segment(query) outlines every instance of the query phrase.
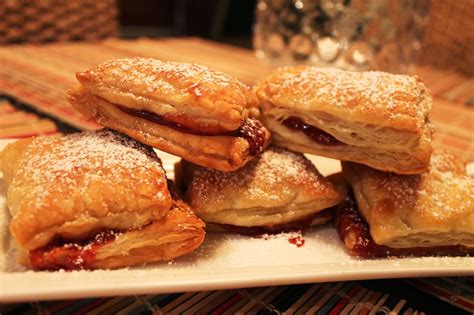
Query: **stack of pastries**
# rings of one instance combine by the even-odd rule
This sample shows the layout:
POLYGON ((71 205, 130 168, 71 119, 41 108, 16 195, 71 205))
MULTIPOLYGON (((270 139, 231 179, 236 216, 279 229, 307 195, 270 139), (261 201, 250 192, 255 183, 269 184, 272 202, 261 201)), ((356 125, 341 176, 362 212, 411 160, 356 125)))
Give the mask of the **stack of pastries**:
POLYGON ((333 177, 345 199, 335 208, 336 226, 339 234, 351 255, 364 258, 414 255, 465 255, 474 253, 474 181, 466 174, 466 163, 454 155, 441 151, 432 152, 431 140, 433 127, 429 119, 432 100, 423 83, 416 77, 378 72, 349 72, 336 69, 324 69, 314 67, 302 66, 278 69, 255 88, 262 108, 264 124, 272 131, 274 143, 293 150, 342 160, 342 174, 333 177))
POLYGON ((463 163, 449 153, 435 152, 430 164, 432 126, 429 120, 431 97, 421 81, 415 77, 375 72, 353 72, 304 66, 278 69, 252 89, 226 74, 199 65, 164 61, 148 58, 128 58, 110 61, 75 75, 80 83, 68 90, 67 99, 81 114, 107 128, 54 138, 24 139, 7 146, 2 153, 2 167, 7 188, 7 205, 12 216, 10 227, 21 263, 38 270, 116 268, 175 258, 196 249, 204 240, 205 226, 245 234, 263 233, 305 228, 327 222, 335 215, 337 228, 350 253, 362 257, 416 254, 472 254, 474 239, 473 181, 466 175, 463 163), (342 160, 344 180, 326 179, 306 157, 305 152, 342 160), (175 184, 166 178, 161 163, 152 147, 183 158, 175 167, 175 184))
POLYGON ((185 203, 171 193, 161 162, 154 151, 129 137, 110 130, 99 130, 71 134, 60 138, 44 137, 21 140, 8 145, 2 152, 2 162, 4 178, 7 186, 7 205, 12 216, 9 228, 16 242, 18 262, 38 270, 116 268, 163 260, 168 260, 189 252, 198 247, 204 240, 204 224, 185 203))

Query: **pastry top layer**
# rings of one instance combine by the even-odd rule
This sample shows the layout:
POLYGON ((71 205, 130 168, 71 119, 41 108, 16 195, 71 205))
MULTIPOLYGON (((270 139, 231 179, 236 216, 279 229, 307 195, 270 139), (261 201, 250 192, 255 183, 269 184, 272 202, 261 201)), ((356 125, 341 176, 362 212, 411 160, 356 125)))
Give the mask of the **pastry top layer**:
POLYGON ((282 67, 275 71, 256 87, 256 93, 264 107, 269 106, 274 106, 292 109, 296 112, 322 112, 349 121, 404 130, 420 134, 424 126, 426 117, 431 109, 432 99, 426 88, 419 78, 415 76, 398 75, 375 71, 359 72, 353 72, 330 68, 320 68, 312 66, 282 67))
POLYGON ((139 110, 146 110, 161 115, 178 115, 183 114, 200 117, 204 120, 220 119, 222 126, 230 130, 235 130, 240 126, 240 122, 248 116, 248 108, 252 99, 249 88, 237 80, 223 73, 201 65, 176 62, 166 62, 151 58, 143 58, 137 57, 108 61, 94 68, 76 74, 77 79, 90 93, 103 98, 112 103, 139 110))
POLYGON ((172 204, 165 174, 159 159, 151 149, 127 137, 108 130, 77 133, 58 138, 36 138, 30 144, 14 143, 5 148, 4 155, 13 156, 9 151, 17 151, 18 161, 8 163, 3 167, 13 167, 12 177, 7 189, 7 204, 12 216, 10 229, 20 247, 30 249, 46 245, 56 237, 67 239, 85 238, 102 229, 125 230, 140 227, 166 215, 172 204))
POLYGON ((422 244, 453 245, 458 244, 474 246, 474 180, 467 175, 465 163, 454 155, 443 151, 435 151, 431 158, 429 170, 425 173, 417 175, 400 175, 378 171, 362 165, 342 161, 344 175, 353 187, 360 211, 371 227, 371 234, 377 244, 398 247, 411 247, 422 244), (448 244, 439 244, 446 241, 448 244))
POLYGON ((242 209, 241 215, 246 215, 245 209, 253 209, 258 208, 273 214, 276 208, 294 206, 296 211, 299 205, 313 202, 313 213, 335 204, 342 198, 330 181, 321 175, 316 168, 304 155, 277 147, 270 147, 259 156, 245 166, 233 172, 225 172, 209 169, 199 168, 195 170, 187 194, 188 201, 198 214, 207 214, 232 209, 238 213, 242 209))

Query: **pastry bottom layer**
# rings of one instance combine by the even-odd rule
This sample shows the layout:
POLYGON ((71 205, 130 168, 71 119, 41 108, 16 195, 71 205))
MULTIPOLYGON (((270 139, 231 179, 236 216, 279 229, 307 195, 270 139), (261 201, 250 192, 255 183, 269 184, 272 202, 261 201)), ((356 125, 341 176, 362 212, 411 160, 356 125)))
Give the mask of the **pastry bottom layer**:
POLYGON ((119 232, 103 231, 90 239, 75 242, 71 241, 54 244, 28 252, 29 264, 34 270, 51 270, 110 269, 131 266, 146 263, 172 259, 190 252, 201 245, 205 237, 204 223, 191 212, 187 206, 182 204, 172 209, 166 217, 139 229, 119 232))
MULTIPOLYGON (((190 134, 173 128, 169 126, 163 125, 126 113, 113 104, 80 88, 69 92, 68 98, 73 106, 84 115, 102 125, 121 132, 141 142, 158 149, 183 158, 196 164, 224 171, 231 171, 240 168, 253 158, 252 151, 252 145, 245 137, 229 135, 211 136, 190 134)), ((270 134, 266 128, 261 127, 260 151, 269 144, 270 134)))

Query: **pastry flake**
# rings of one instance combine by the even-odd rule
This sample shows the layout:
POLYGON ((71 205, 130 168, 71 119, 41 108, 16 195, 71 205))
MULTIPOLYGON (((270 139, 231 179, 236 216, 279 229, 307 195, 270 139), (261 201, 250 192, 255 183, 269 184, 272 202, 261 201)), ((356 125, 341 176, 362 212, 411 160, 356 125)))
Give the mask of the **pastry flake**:
POLYGON ((37 270, 53 270, 64 269, 68 270, 87 269, 112 269, 152 262, 170 260, 193 251, 203 243, 205 235, 204 224, 183 201, 176 201, 165 217, 140 228, 123 232, 116 232, 112 230, 108 230, 95 234, 88 239, 72 242, 63 240, 57 241, 52 245, 33 250, 29 252, 30 265, 37 270))

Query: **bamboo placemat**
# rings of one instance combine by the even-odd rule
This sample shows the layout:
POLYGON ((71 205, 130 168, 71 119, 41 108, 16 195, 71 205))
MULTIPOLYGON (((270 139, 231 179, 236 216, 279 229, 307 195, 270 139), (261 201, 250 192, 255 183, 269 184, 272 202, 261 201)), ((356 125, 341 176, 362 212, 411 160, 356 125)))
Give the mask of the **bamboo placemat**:
POLYGON ((42 118, 38 115, 34 113, 25 111, 12 104, 12 103, 9 99, 0 97, 0 139, 5 138, 18 138, 42 135, 51 135, 57 133, 58 129, 55 123, 50 119, 46 118, 42 118))
MULTIPOLYGON (((112 39, 100 42, 78 43, 58 43, 43 45, 35 45, 29 44, 0 47, 0 90, 33 107, 66 123, 79 129, 98 128, 96 124, 83 119, 65 100, 65 91, 76 83, 74 73, 110 59, 131 56, 142 56, 205 64, 230 74, 250 85, 254 84, 271 71, 270 66, 257 59, 250 50, 235 47, 195 38, 169 38, 157 40, 144 39, 134 40, 112 39)), ((437 128, 435 142, 438 147, 446 148, 470 160, 474 159, 474 79, 465 77, 456 73, 436 70, 425 66, 414 69, 415 73, 422 77, 434 96, 432 118, 437 128)), ((32 130, 37 127, 31 125, 32 130)))
POLYGON ((424 314, 468 314, 474 311, 472 299, 472 286, 467 285, 473 281, 466 278, 427 278, 408 280, 387 280, 359 281, 281 286, 214 291, 208 291, 138 296, 91 298, 87 299, 0 305, 0 314, 102 314, 222 314, 337 314, 359 315, 376 314, 403 314, 407 315, 424 314), (424 291, 431 293, 436 292, 436 298, 424 293, 424 291), (457 306, 452 306, 439 300, 438 297, 457 306))

